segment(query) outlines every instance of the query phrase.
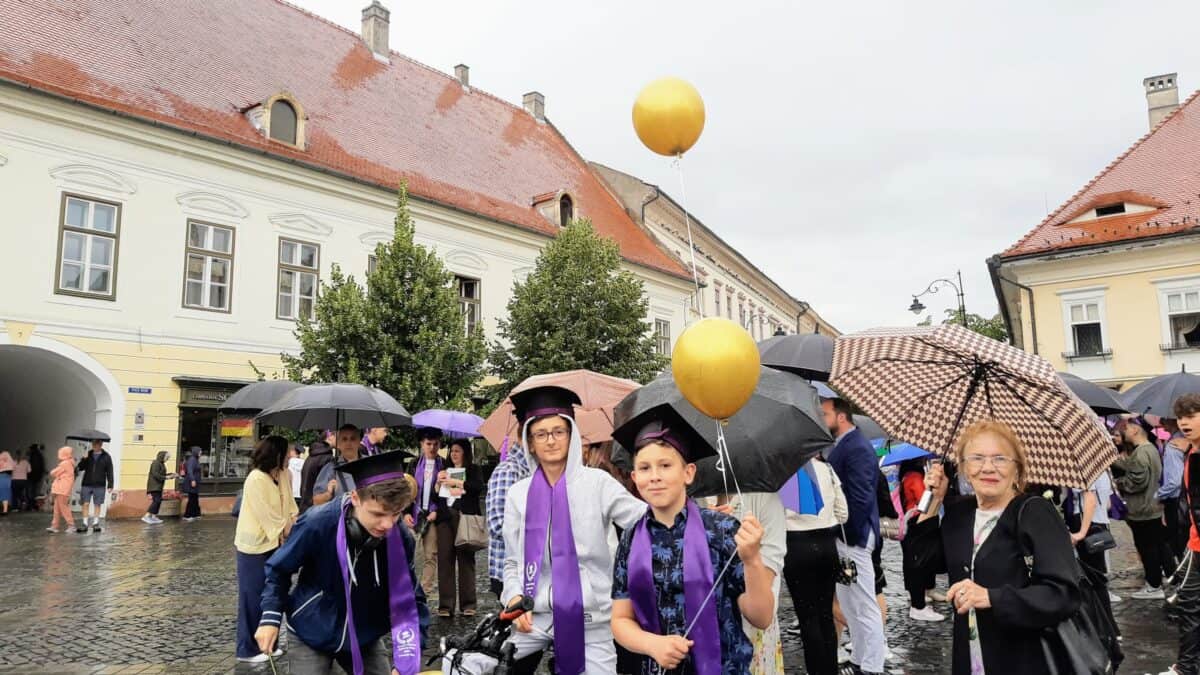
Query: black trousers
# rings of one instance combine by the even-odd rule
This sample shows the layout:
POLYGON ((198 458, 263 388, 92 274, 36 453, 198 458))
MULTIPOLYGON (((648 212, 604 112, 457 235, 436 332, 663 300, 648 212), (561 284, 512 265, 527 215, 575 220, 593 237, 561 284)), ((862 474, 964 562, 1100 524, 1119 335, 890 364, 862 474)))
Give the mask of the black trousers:
POLYGON ((1146 583, 1152 587, 1157 588, 1161 587, 1164 571, 1169 575, 1174 569, 1168 569, 1170 562, 1163 559, 1163 548, 1166 542, 1164 529, 1160 520, 1156 518, 1148 520, 1125 520, 1131 530, 1136 548, 1143 566, 1146 583))
POLYGON ((1181 497, 1176 497, 1162 501, 1166 523, 1166 536, 1176 560, 1182 561, 1186 552, 1189 533, 1188 519, 1185 513, 1181 511, 1181 497))
POLYGON ((196 493, 187 493, 187 502, 183 516, 191 518, 198 517, 201 515, 199 500, 199 495, 196 493))
POLYGON ((904 553, 903 558, 903 575, 904 585, 909 594, 911 607, 918 610, 926 608, 926 591, 934 588, 936 584, 936 571, 924 569, 912 563, 911 547, 919 545, 919 542, 907 539, 901 541, 901 547, 904 553))
POLYGON ((1191 566, 1190 570, 1185 564, 1185 572, 1181 572, 1182 580, 1178 591, 1177 608, 1177 620, 1180 632, 1180 643, 1175 669, 1182 675, 1200 675, 1200 558, 1200 553, 1189 552, 1191 566))
POLYGON ((825 675, 837 672, 837 643, 832 609, 838 566, 838 556, 834 529, 787 532, 787 547, 784 565, 784 576, 799 624, 804 650, 806 672, 815 675, 825 675))

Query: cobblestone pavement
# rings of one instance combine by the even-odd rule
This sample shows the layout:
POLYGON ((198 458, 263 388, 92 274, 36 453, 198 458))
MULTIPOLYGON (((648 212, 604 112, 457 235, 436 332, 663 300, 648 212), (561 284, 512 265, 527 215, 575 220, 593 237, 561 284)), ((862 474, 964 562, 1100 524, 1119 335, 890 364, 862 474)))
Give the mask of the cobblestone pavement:
MULTIPOLYGON (((110 673, 272 673, 269 667, 250 668, 233 660, 237 590, 232 543, 234 521, 227 516, 211 516, 189 525, 174 519, 154 528, 137 521, 112 522, 102 534, 48 534, 49 514, 14 514, 0 520, 0 673, 43 674, 110 673)), ((1115 588, 1126 599, 1114 608, 1125 635, 1126 661, 1122 673, 1158 673, 1173 661, 1177 637, 1158 603, 1128 599, 1128 594, 1142 584, 1140 570, 1126 526, 1115 527, 1121 545, 1114 556, 1115 588)), ((921 624, 908 619, 901 579, 898 545, 889 542, 884 554, 890 612, 887 624, 893 659, 888 662, 889 673, 947 673, 950 643, 950 623, 921 624)), ((474 624, 462 618, 435 620, 432 637, 467 632, 474 624)), ((802 673, 802 653, 796 639, 785 637, 785 660, 789 673, 802 673)), ((479 553, 480 603, 487 595, 485 553, 479 553)), ((795 617, 785 593, 780 613, 785 625, 795 617)), ((278 674, 286 675, 285 663, 278 663, 278 674)))

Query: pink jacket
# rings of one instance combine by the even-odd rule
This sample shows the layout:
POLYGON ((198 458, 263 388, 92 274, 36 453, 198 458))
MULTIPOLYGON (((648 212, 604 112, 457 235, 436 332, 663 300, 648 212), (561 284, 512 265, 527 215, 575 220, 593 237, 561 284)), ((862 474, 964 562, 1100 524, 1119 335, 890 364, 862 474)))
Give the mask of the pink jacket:
POLYGON ((51 489, 51 493, 57 495, 70 495, 72 491, 75 477, 74 464, 72 453, 70 448, 63 447, 59 449, 58 456, 60 460, 58 466, 49 473, 53 479, 51 489))

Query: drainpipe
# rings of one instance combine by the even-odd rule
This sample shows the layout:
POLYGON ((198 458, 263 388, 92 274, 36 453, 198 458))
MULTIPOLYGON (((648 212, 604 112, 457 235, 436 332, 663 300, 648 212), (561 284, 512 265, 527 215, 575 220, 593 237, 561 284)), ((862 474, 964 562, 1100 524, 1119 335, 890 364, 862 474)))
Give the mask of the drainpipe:
MULTIPOLYGON (((811 310, 811 306, 806 301, 799 301, 801 309, 796 316, 796 327, 795 332, 799 335, 801 331, 800 324, 800 318, 811 310)), ((819 333, 819 324, 814 322, 815 329, 814 332, 819 333)))
POLYGON ((1011 317, 1004 299, 1003 293, 1000 288, 1000 282, 1006 282, 1028 293, 1030 312, 1030 318, 1031 336, 1033 344, 1033 355, 1039 355, 1037 335, 1035 305, 1033 288, 1002 276, 1000 272, 1001 261, 998 256, 993 256, 986 261, 993 281, 993 286, 997 292, 1000 310, 1010 334, 1010 344, 1014 339, 1011 317))

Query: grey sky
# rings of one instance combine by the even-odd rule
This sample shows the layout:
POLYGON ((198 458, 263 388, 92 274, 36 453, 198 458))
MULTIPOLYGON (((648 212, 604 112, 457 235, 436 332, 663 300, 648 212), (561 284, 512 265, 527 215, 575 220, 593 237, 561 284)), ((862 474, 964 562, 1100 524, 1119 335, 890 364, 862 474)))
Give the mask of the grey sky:
MULTIPOLYGON (((796 297, 809 301, 842 331, 915 323, 907 308, 912 293, 962 268, 968 311, 990 315, 997 307, 983 260, 1017 240, 1148 129, 1142 77, 1178 70, 1183 100, 1200 84, 1200 52, 1194 31, 1200 23, 1200 3, 1076 2, 1023 1, 1010 3, 926 2, 817 3, 611 0, 601 3, 524 0, 419 3, 383 0, 392 12, 391 48, 448 73, 460 61, 471 66, 471 84, 518 104, 523 93, 535 89, 547 95, 547 115, 584 156, 639 176, 682 199, 672 162, 641 147, 629 122, 633 99, 644 84, 666 74, 693 81, 706 101, 707 123, 703 138, 684 160, 688 208, 796 297)), ((293 0, 308 10, 358 31, 363 0, 293 0)), ((944 291, 923 301, 936 313, 953 306, 953 294, 944 291)))

